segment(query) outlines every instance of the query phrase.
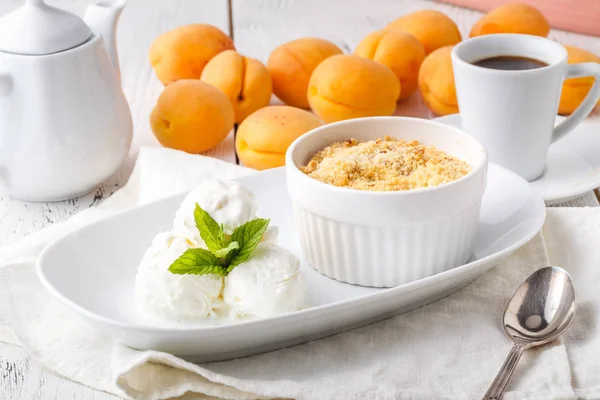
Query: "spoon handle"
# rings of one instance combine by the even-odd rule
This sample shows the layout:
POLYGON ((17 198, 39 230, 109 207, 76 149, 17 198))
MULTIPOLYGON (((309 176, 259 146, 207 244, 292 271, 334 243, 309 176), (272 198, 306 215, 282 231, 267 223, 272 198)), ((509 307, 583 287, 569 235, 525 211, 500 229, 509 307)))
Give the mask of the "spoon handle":
POLYGON ((515 343, 501 368, 482 400, 498 400, 505 388, 516 366, 526 347, 517 343, 515 343))

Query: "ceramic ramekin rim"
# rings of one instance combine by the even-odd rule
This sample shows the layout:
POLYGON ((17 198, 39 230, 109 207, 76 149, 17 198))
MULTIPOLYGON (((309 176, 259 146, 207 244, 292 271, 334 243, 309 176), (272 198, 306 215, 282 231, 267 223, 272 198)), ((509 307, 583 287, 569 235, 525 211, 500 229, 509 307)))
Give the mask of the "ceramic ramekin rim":
POLYGON ((465 184, 487 169, 488 161, 488 156, 487 151, 481 143, 470 135, 458 128, 439 122, 420 118, 397 116, 379 116, 377 117, 367 117, 345 120, 323 125, 308 132, 294 140, 286 152, 285 161, 285 168, 289 173, 311 185, 316 185, 324 190, 330 190, 341 194, 345 194, 368 197, 374 196, 381 197, 408 197, 421 194, 430 193, 436 193, 455 186, 465 184), (417 121, 421 123, 434 125, 452 132, 473 142, 481 149, 483 156, 477 165, 472 165, 472 170, 468 173, 460 178, 453 181, 432 187, 421 188, 404 191, 365 191, 331 185, 310 177, 303 173, 292 160, 292 155, 298 145, 325 130, 341 126, 354 124, 357 121, 363 121, 365 120, 404 120, 417 121))

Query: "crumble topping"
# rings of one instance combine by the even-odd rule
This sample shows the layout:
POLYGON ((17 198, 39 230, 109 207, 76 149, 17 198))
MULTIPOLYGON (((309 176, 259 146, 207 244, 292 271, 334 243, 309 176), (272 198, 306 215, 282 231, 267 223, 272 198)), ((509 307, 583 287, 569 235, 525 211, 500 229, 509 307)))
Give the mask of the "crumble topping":
POLYGON ((379 139, 363 142, 354 139, 333 143, 315 154, 305 167, 299 167, 306 175, 325 183, 341 187, 371 191, 400 191, 435 186, 453 181, 465 175, 471 171, 471 167, 468 163, 432 146, 426 146, 417 141, 403 141, 388 136, 379 139))

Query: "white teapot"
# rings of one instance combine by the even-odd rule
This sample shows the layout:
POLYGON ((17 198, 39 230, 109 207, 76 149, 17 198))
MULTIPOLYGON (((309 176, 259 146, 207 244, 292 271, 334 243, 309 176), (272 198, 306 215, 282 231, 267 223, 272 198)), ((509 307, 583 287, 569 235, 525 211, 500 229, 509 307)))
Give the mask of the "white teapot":
POLYGON ((42 0, 27 0, 22 7, 0 18, 0 193, 27 201, 54 201, 72 198, 89 192, 117 170, 129 152, 132 136, 132 123, 130 111, 121 87, 115 37, 117 22, 126 1, 102 1, 88 7, 84 20, 63 10, 49 6, 42 0))

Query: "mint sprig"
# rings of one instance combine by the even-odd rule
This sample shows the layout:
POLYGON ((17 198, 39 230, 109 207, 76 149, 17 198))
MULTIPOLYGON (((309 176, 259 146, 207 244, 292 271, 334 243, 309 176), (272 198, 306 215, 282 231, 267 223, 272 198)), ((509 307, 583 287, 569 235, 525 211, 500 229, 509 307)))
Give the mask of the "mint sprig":
POLYGON ((271 220, 258 218, 247 222, 235 229, 231 236, 225 234, 222 225, 218 224, 211 216, 196 203, 194 214, 197 229, 208 249, 196 248, 187 250, 177 259, 171 265, 168 270, 174 274, 190 274, 199 275, 214 274, 225 276, 237 266, 249 259, 262 239, 271 220))

